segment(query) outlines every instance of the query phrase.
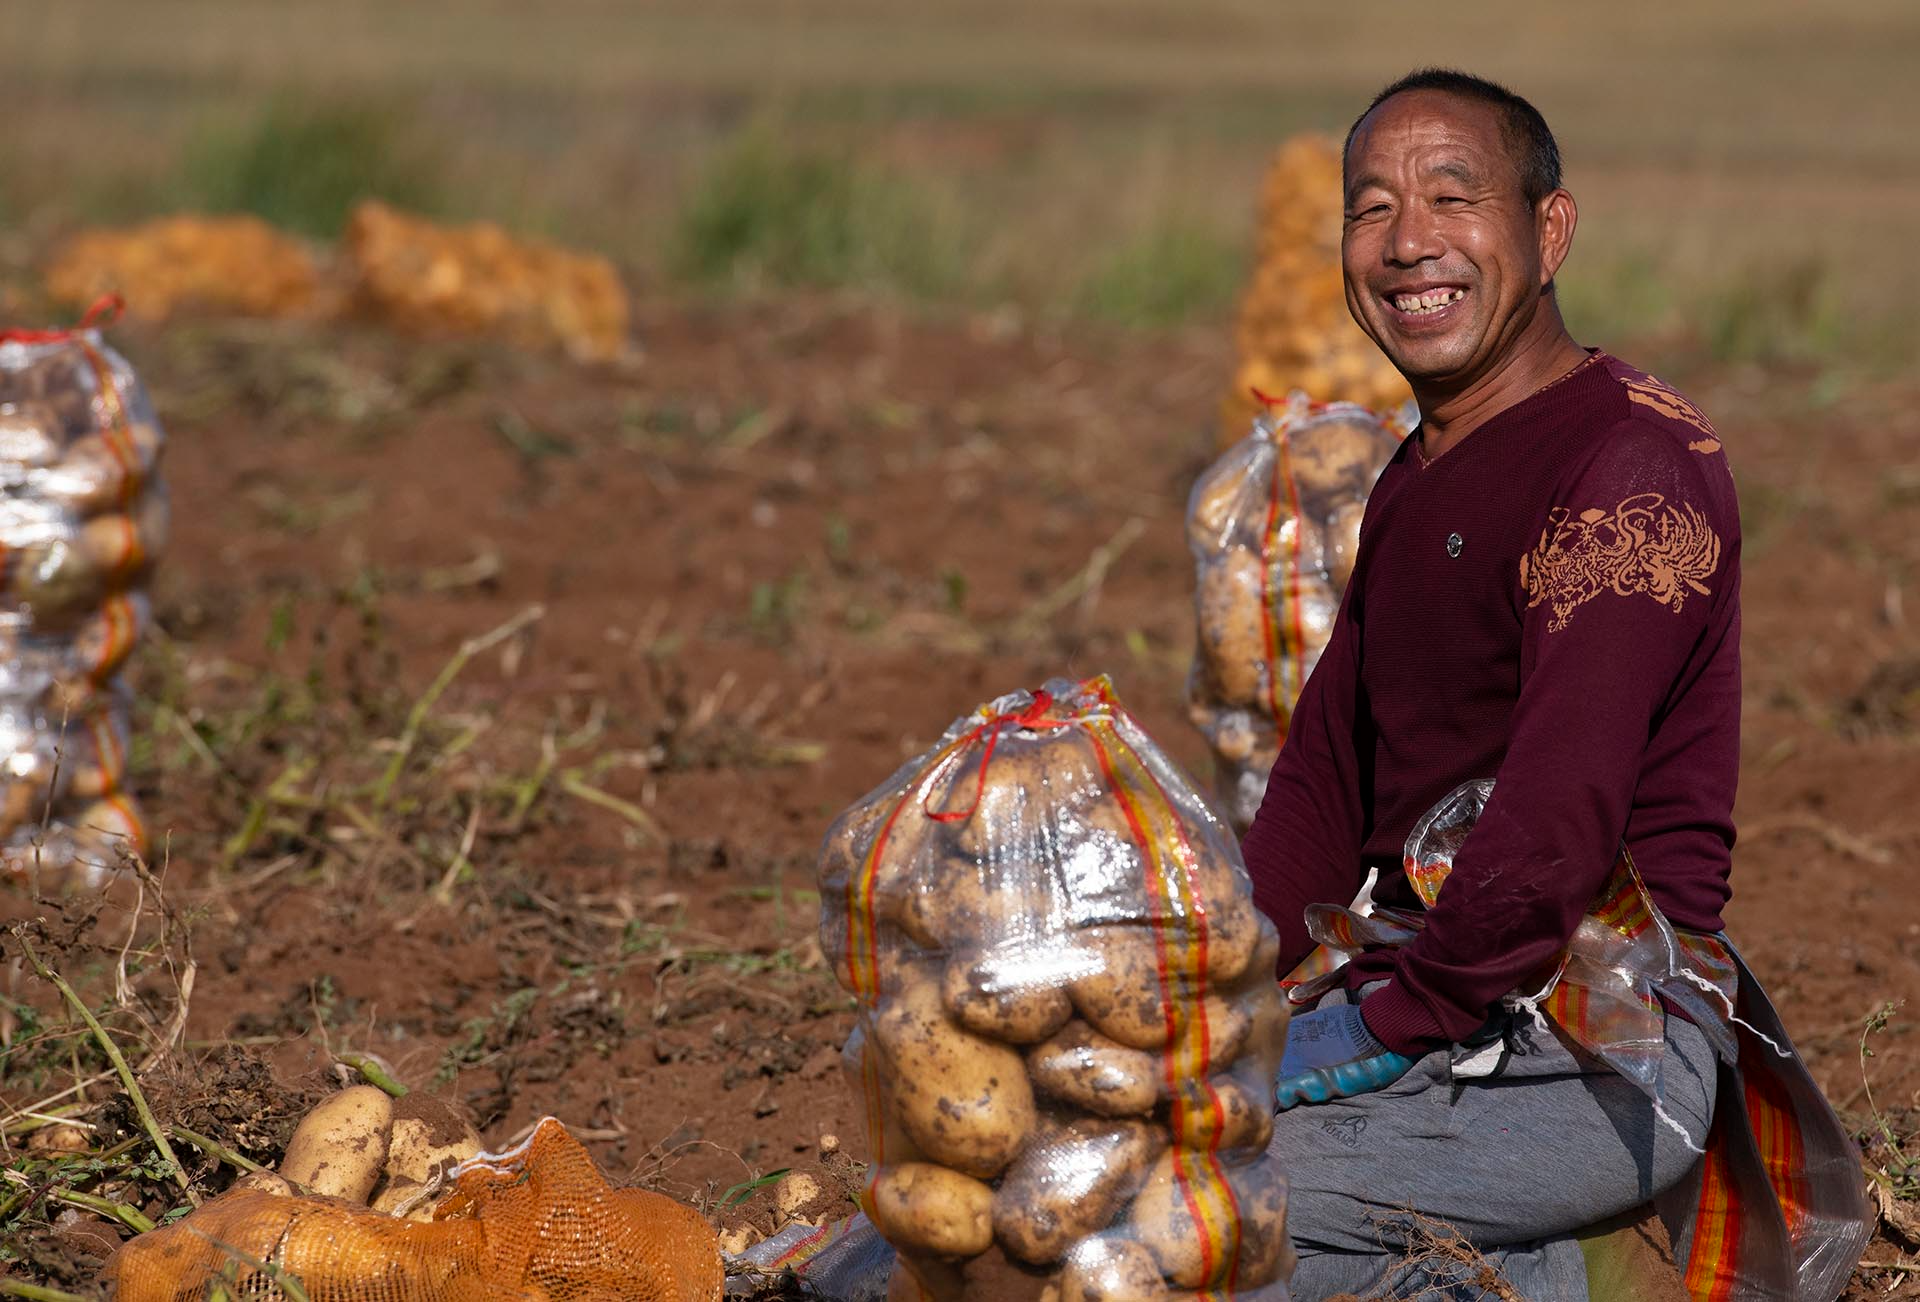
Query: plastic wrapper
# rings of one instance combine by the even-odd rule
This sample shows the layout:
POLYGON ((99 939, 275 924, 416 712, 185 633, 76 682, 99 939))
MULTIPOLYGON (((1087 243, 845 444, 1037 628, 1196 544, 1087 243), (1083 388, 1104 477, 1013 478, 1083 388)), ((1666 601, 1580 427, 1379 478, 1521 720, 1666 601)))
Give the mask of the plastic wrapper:
POLYGON ((127 362, 103 343, 94 324, 103 303, 74 331, 0 331, 0 666, 0 749, 6 773, 0 799, 0 874, 35 875, 42 886, 94 884, 123 861, 124 850, 147 851, 145 819, 127 792, 128 702, 118 677, 151 617, 143 584, 168 540, 169 500, 157 473, 164 439, 145 390, 127 362))
POLYGON ((863 1208, 901 1256, 891 1296, 954 1299, 1181 1297, 1212 1289, 1260 1299, 1282 1297, 1290 1264, 1283 1176, 1266 1153, 1287 1013, 1273 977, 1279 938, 1255 907, 1233 833, 1096 678, 1002 697, 954 723, 937 744, 843 814, 826 837, 820 868, 823 947, 860 1010, 847 1058, 866 1105, 873 1174, 863 1208))
POLYGON ((1280 395, 1298 387, 1318 401, 1348 401, 1375 408, 1391 408, 1410 397, 1405 380, 1353 321, 1345 303, 1340 247, 1342 224, 1341 158, 1337 141, 1315 132, 1289 138, 1274 155, 1263 184, 1259 210, 1256 268, 1241 302, 1236 338, 1240 360, 1221 409, 1220 442, 1223 447, 1240 439, 1259 406, 1255 391, 1280 395))
POLYGON ((1357 555, 1360 524, 1372 485, 1411 424, 1407 411, 1388 418, 1352 403, 1319 404, 1297 391, 1282 408, 1256 417, 1252 432, 1201 474, 1188 502, 1188 540, 1195 561, 1198 651, 1188 685, 1189 715, 1206 737, 1213 754, 1219 793, 1235 827, 1243 832, 1257 811, 1298 696, 1327 642, 1357 555))

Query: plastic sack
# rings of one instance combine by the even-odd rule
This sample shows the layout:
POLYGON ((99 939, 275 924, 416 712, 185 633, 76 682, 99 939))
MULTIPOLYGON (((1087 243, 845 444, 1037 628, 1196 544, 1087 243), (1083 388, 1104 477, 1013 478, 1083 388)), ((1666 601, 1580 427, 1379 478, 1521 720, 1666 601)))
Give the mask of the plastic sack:
POLYGON ((151 617, 143 585, 169 534, 169 502, 156 473, 164 438, 144 388, 127 362, 102 342, 96 324, 118 305, 109 299, 97 305, 75 331, 0 331, 0 751, 5 757, 0 787, 0 870, 9 875, 45 874, 45 883, 94 884, 121 862, 123 848, 147 851, 145 820, 126 792, 127 702, 117 678, 151 617))
POLYGON ((267 1299, 307 1298, 314 1302, 486 1302, 503 1298, 540 1302, 703 1302, 720 1298, 724 1279, 715 1235, 700 1214, 659 1193, 610 1187, 584 1148, 555 1120, 547 1117, 519 1147, 501 1154, 482 1154, 452 1169, 452 1189, 435 1205, 431 1222, 404 1220, 336 1199, 283 1196, 257 1189, 232 1190, 177 1222, 134 1238, 111 1259, 106 1273, 117 1302, 183 1302, 215 1295, 267 1299))
POLYGON ((873 1176, 863 1209, 901 1255, 890 1297, 941 1299, 1184 1297, 1202 1289, 1281 1298, 1290 1264, 1283 1175, 1266 1155, 1287 1013, 1274 980, 1278 935, 1255 907, 1233 833, 1118 703, 1105 677, 1006 695, 956 721, 937 743, 844 813, 826 836, 820 867, 823 948, 860 1008, 846 1056, 866 1105, 873 1176))
POLYGON ((1327 642, 1357 555, 1360 522, 1373 484, 1412 422, 1404 411, 1391 419, 1351 403, 1314 404, 1298 391, 1282 408, 1257 416, 1251 433, 1202 473, 1190 496, 1187 514, 1188 538, 1197 573, 1198 652, 1188 683, 1189 716, 1206 737, 1214 757, 1218 788, 1233 825, 1243 832, 1257 811, 1301 690, 1327 642))

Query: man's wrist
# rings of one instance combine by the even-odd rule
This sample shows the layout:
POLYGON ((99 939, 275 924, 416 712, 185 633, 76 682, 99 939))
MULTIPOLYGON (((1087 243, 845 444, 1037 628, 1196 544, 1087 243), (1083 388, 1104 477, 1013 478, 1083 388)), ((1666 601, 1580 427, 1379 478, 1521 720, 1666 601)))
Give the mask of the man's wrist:
POLYGON ((1430 1010, 1417 999, 1405 991, 1397 981, 1390 981, 1363 998, 1359 1006, 1362 1023, 1370 1034, 1390 1051, 1415 1060, 1446 1041, 1446 1037, 1430 1010))

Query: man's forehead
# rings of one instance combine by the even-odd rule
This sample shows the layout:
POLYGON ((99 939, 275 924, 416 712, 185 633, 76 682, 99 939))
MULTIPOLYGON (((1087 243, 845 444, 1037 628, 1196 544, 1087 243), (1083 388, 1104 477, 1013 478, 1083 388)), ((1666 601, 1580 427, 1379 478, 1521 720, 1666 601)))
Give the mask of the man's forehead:
POLYGON ((1371 110, 1355 129, 1345 162, 1351 184, 1379 178, 1384 168, 1399 171, 1410 163, 1419 174, 1447 176, 1464 182, 1486 180, 1495 169, 1514 166, 1503 120, 1495 106, 1449 93, 1424 89, 1400 93, 1371 110))

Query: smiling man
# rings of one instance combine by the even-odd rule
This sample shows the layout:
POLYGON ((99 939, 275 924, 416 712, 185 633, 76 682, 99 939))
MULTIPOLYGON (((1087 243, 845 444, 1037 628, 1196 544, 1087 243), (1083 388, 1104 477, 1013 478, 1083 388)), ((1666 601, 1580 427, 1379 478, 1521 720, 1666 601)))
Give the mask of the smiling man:
MULTIPOLYGON (((1580 1231, 1658 1200, 1696 1295, 1743 1270, 1795 1271, 1795 1247, 1761 1265, 1698 1253, 1702 1149, 1720 1152, 1745 1114, 1738 1101, 1716 1127, 1716 1102, 1750 1052, 1731 1026, 1733 974, 1708 998, 1688 991, 1738 971, 1743 1015, 1758 994, 1719 934, 1729 889, 1740 710, 1740 531, 1733 479, 1716 432, 1692 402, 1648 375, 1569 336, 1554 291, 1577 226, 1553 137, 1538 111, 1506 89, 1461 73, 1426 70, 1388 86, 1354 125, 1345 152, 1344 277, 1350 312, 1410 382, 1423 418, 1373 489, 1342 613, 1300 703, 1244 851, 1259 903, 1281 929, 1283 975, 1310 955, 1309 908, 1346 905, 1375 869, 1375 903, 1416 917, 1412 939, 1359 949, 1315 1008, 1296 1012, 1282 1069, 1275 1141, 1292 1172, 1297 1300, 1344 1292, 1414 1294, 1423 1281, 1393 1266, 1408 1210, 1448 1223, 1489 1254, 1526 1298, 1565 1300, 1589 1296, 1580 1231), (1626 852, 1679 941, 1647 959, 1671 978, 1633 1061, 1650 1065, 1637 1083, 1588 1053, 1593 1027, 1551 1023, 1536 1011, 1574 934, 1626 852), (1430 908, 1402 869, 1403 844, 1424 814, 1465 782, 1494 778, 1492 793, 1430 908)), ((1846 1142, 1816 1093, 1784 1123, 1830 1144, 1846 1142)), ((1793 1224, 1774 1206, 1769 1241, 1795 1244, 1793 1224)), ((1777 1297, 1815 1297, 1824 1276, 1807 1292, 1788 1277, 1777 1297)))

